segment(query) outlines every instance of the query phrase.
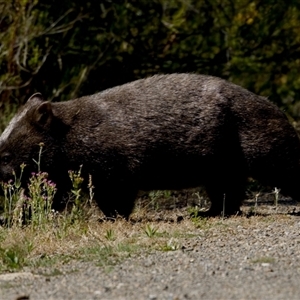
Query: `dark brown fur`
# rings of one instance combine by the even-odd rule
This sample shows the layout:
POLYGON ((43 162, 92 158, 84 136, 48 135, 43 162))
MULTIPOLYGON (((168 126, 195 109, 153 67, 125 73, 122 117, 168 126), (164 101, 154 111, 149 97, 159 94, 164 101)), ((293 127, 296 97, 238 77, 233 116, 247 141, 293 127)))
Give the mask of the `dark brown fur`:
POLYGON ((83 164, 83 174, 86 179, 91 173, 95 191, 95 198, 100 208, 108 216, 114 216, 116 212, 126 217, 131 213, 138 190, 165 189, 179 189, 204 185, 212 202, 208 215, 218 215, 222 210, 223 195, 226 194, 226 214, 233 214, 238 211, 244 196, 245 184, 248 176, 258 179, 261 183, 280 188, 287 194, 300 200, 300 192, 298 188, 300 181, 300 149, 299 140, 295 131, 281 111, 266 99, 256 95, 238 86, 218 78, 208 76, 191 74, 156 75, 155 76, 116 87, 94 95, 59 103, 50 103, 43 100, 40 94, 33 95, 12 121, 0 138, 0 179, 5 181, 11 178, 11 172, 18 169, 21 163, 26 163, 28 172, 25 179, 36 167, 32 159, 37 159, 40 141, 45 144, 41 166, 57 184, 61 196, 69 186, 68 170, 77 170, 83 164))

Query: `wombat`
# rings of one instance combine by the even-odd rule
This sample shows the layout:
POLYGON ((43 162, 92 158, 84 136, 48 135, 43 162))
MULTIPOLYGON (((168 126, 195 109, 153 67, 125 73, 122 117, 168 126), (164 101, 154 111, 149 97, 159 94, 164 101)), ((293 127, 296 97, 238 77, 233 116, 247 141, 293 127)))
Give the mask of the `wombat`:
POLYGON ((225 194, 225 213, 229 215, 238 212, 245 195, 245 185, 248 177, 255 178, 263 184, 279 188, 284 193, 296 199, 300 199, 300 145, 298 136, 284 114, 273 104, 266 99, 230 82, 211 76, 192 74, 173 74, 169 75, 157 75, 115 87, 93 95, 58 103, 52 103, 44 100, 41 94, 35 93, 14 117, 0 137, 0 180, 7 181, 11 178, 13 170, 17 171, 22 163, 27 164, 23 177, 25 184, 31 174, 37 167, 33 159, 38 159, 39 143, 44 143, 44 150, 41 157, 41 167, 57 185, 58 191, 54 206, 70 186, 68 170, 78 170, 82 164, 82 175, 87 181, 90 173, 95 189, 95 199, 103 213, 109 217, 114 217, 118 213, 127 219, 132 211, 138 190, 182 189, 204 185, 211 200, 211 206, 206 215, 214 216, 220 214, 223 209, 223 198, 225 194))

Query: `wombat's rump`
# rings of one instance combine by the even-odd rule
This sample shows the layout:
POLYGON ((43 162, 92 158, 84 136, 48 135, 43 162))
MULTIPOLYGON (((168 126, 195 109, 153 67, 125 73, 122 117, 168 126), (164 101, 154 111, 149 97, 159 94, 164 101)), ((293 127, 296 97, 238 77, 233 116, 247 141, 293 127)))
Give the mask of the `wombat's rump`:
POLYGON ((265 98, 256 95, 236 85, 215 77, 192 74, 173 74, 171 75, 158 75, 119 86, 96 94, 65 102, 51 103, 43 100, 40 94, 33 95, 12 120, 0 138, 0 179, 6 181, 12 177, 12 170, 18 170, 21 163, 25 163, 27 172, 23 177, 25 182, 36 166, 32 158, 37 158, 40 141, 45 144, 41 167, 58 186, 57 204, 59 199, 70 186, 67 170, 78 170, 82 164, 82 173, 86 180, 91 173, 95 192, 95 198, 101 210, 108 216, 115 216, 116 212, 126 217, 131 213, 138 190, 179 189, 204 185, 212 202, 208 215, 218 215, 222 210, 223 194, 226 198, 226 214, 233 214, 238 211, 244 196, 245 184, 248 176, 258 179, 261 183, 277 187, 290 196, 299 199, 300 170, 299 166, 300 150, 298 136, 283 113, 265 98))

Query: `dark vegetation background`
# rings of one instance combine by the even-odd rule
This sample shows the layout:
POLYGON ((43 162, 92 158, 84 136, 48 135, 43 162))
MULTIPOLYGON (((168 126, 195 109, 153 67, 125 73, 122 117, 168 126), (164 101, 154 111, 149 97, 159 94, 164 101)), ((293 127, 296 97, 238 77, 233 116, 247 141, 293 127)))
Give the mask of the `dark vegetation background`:
POLYGON ((2 130, 17 107, 23 103, 35 92, 40 91, 48 100, 59 101, 97 92, 107 88, 157 73, 194 72, 219 76, 241 85, 258 94, 266 96, 287 112, 292 121, 298 121, 300 114, 300 2, 296 0, 150 0, 113 1, 107 0, 97 1, 79 0, 75 1, 63 0, 0 0, 0 130, 2 130))

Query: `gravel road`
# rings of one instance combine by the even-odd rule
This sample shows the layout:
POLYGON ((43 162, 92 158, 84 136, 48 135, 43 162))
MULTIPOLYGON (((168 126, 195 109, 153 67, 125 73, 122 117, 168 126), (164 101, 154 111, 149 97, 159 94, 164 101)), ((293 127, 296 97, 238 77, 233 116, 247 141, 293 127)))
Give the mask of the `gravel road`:
POLYGON ((40 300, 63 299, 171 299, 300 299, 300 218, 299 213, 285 214, 270 212, 271 208, 264 215, 249 217, 244 216, 225 219, 215 218, 208 228, 195 228, 188 238, 181 238, 177 241, 179 246, 173 251, 155 251, 146 255, 135 255, 128 258, 108 271, 92 262, 73 261, 52 272, 58 275, 49 276, 38 275, 37 270, 29 269, 20 273, 4 274, 0 275, 0 298, 9 300, 22 299, 40 300))

